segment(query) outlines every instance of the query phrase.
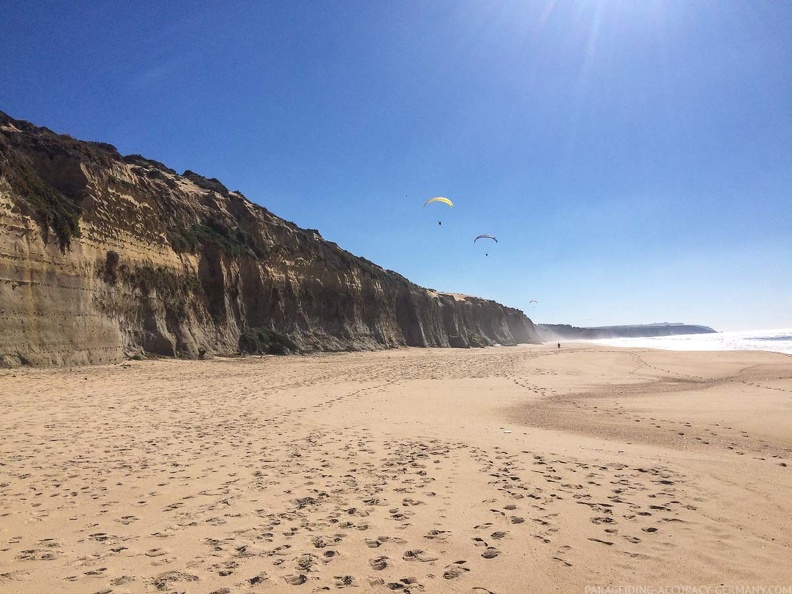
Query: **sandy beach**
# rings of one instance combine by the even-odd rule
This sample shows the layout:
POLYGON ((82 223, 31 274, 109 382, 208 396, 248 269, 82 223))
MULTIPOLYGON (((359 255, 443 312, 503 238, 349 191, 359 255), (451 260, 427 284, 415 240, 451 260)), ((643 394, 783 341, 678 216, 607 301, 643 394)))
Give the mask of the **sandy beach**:
POLYGON ((275 358, 139 361, 99 367, 0 370, 0 592, 38 593, 49 592, 316 592, 320 591, 517 593, 528 592, 593 592, 592 587, 673 587, 792 586, 792 356, 758 352, 683 353, 568 344, 479 349, 414 349, 275 358))

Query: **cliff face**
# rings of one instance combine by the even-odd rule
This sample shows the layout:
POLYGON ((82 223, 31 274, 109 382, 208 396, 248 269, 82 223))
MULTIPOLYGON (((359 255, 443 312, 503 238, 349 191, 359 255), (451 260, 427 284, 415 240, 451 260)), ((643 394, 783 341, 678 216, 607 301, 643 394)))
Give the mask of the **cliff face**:
POLYGON ((78 141, 0 114, 0 365, 109 363, 144 352, 181 357, 239 353, 240 343, 265 351, 355 350, 406 346, 460 347, 539 342, 534 324, 521 312, 487 300, 431 292, 323 240, 317 231, 305 230, 279 218, 216 181, 187 171, 182 176, 161 164, 136 155, 123 157, 110 145, 78 141))

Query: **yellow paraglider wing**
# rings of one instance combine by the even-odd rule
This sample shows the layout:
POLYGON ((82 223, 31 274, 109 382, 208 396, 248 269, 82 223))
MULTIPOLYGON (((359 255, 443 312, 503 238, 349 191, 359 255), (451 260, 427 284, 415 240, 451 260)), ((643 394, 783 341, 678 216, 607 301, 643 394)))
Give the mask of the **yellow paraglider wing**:
POLYGON ((447 198, 443 197, 433 197, 425 202, 424 207, 431 203, 436 202, 441 202, 446 204, 449 206, 453 207, 453 205, 452 201, 447 198))

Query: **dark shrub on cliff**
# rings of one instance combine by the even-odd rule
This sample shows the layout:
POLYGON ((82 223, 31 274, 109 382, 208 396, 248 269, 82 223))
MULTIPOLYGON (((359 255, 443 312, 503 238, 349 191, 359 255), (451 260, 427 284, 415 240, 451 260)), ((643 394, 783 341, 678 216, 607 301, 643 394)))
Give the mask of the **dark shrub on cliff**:
POLYGON ((286 336, 278 332, 263 328, 248 328, 240 335, 239 342, 239 350, 244 354, 261 355, 266 354, 283 355, 287 355, 298 350, 297 345, 286 336))
POLYGON ((221 195, 228 196, 229 191, 225 185, 215 178, 207 178, 190 170, 187 170, 181 175, 194 183, 199 187, 203 189, 216 192, 221 195))

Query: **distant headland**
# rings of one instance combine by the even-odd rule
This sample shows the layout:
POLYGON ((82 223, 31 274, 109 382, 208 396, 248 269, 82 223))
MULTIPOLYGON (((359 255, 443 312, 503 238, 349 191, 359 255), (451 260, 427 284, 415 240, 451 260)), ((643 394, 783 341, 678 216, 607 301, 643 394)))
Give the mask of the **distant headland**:
POLYGON ((578 327, 562 324, 536 324, 537 330, 543 341, 549 341, 563 339, 595 339, 651 337, 693 334, 700 334, 717 333, 710 327, 706 326, 664 322, 658 323, 635 325, 623 325, 592 327, 578 327))

